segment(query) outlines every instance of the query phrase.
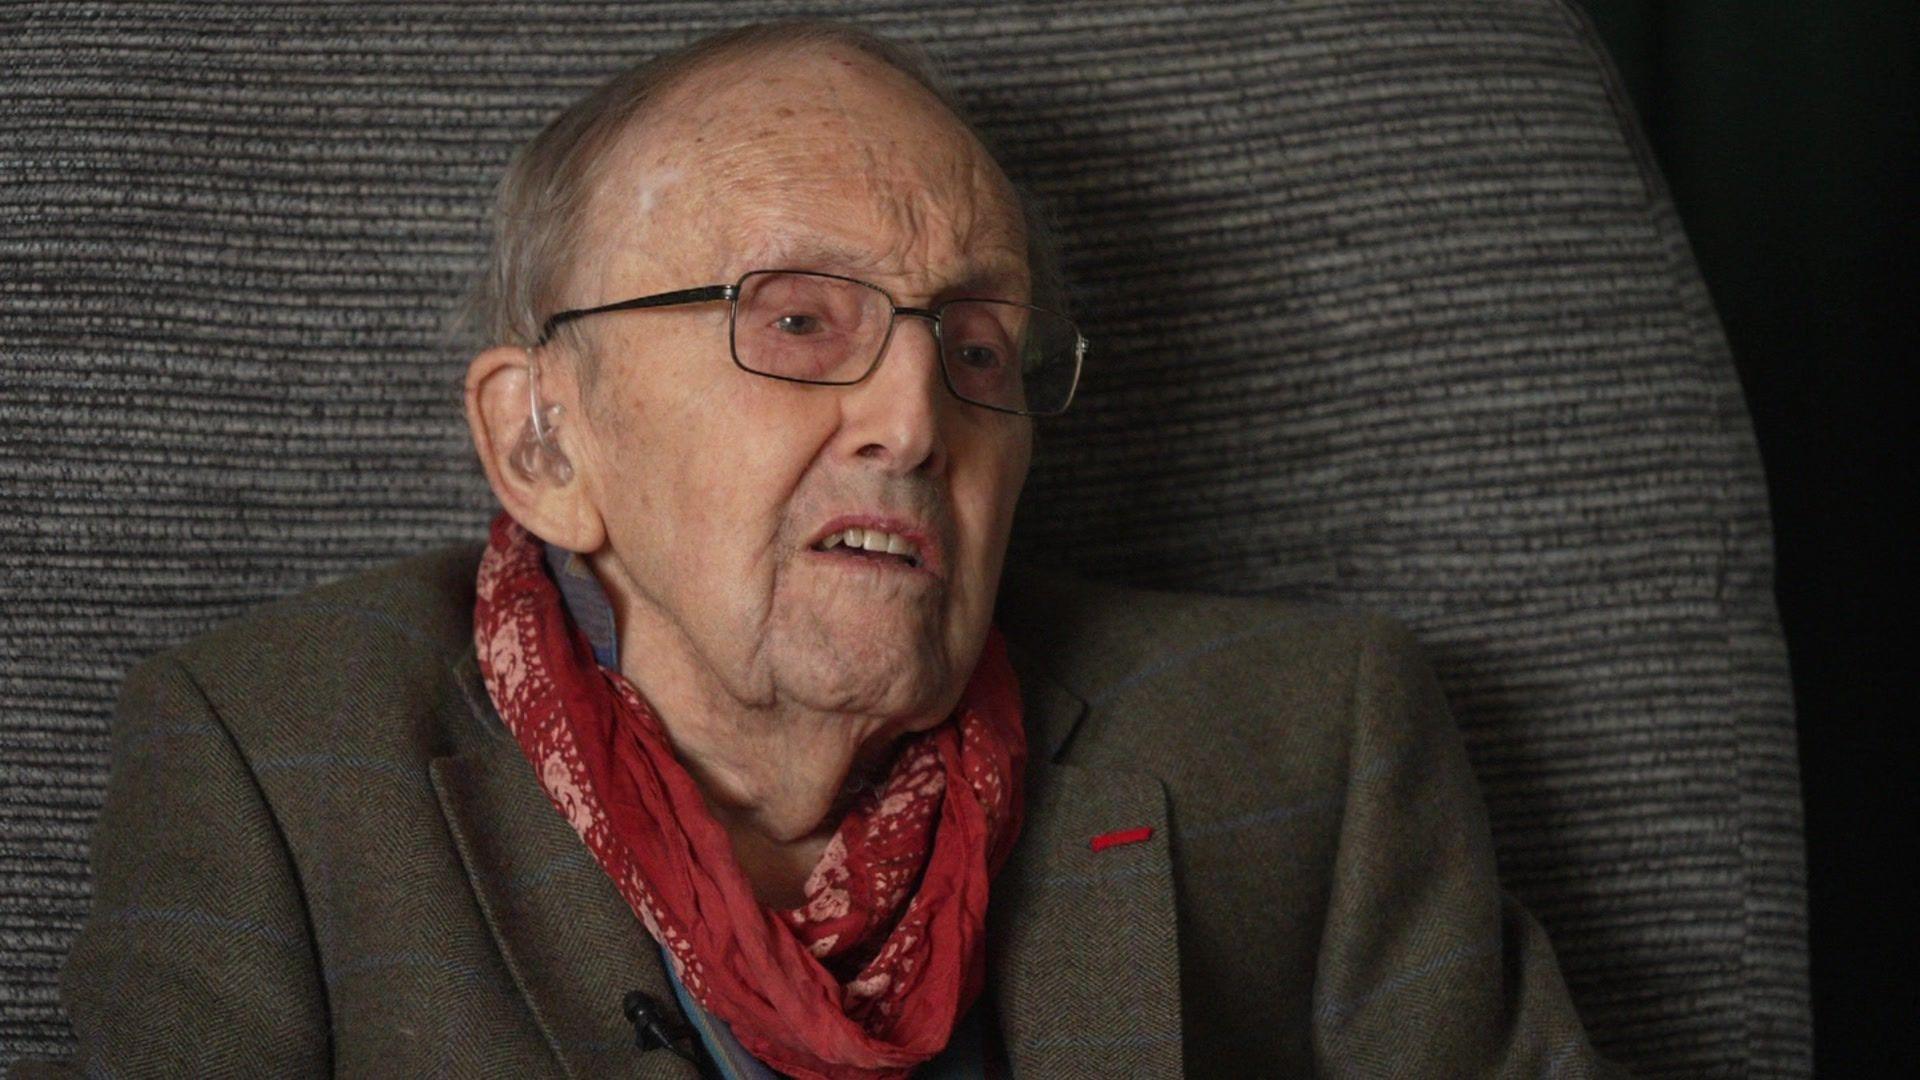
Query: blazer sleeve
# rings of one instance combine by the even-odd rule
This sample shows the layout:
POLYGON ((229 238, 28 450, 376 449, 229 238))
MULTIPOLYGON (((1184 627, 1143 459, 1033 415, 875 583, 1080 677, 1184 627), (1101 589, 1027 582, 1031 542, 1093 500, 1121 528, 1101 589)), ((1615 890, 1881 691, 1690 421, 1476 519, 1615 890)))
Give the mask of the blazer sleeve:
POLYGON ((329 1070, 327 1003, 295 865, 266 800, 230 733, 182 663, 165 653, 140 664, 123 684, 114 722, 107 797, 91 841, 93 904, 62 971, 62 995, 79 1044, 79 1056, 70 1065, 17 1063, 13 1077, 88 1075, 228 1077, 325 1075, 329 1070))
POLYGON ((1599 1057, 1584 1030, 1543 928, 1498 882, 1487 812, 1440 685, 1410 630, 1382 615, 1364 637, 1353 686, 1347 789, 1316 970, 1311 1037, 1317 1073, 1324 1076, 1625 1077, 1625 1070, 1599 1057))

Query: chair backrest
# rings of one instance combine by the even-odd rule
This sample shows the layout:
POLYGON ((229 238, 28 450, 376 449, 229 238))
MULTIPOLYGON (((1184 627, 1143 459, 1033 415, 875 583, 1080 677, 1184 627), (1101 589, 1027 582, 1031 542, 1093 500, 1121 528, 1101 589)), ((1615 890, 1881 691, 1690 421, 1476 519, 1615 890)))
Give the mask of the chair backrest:
MULTIPOLYGON (((1095 576, 1166 587, 1295 595, 1390 611, 1416 628, 1442 676, 1489 799, 1504 880, 1547 924, 1586 1021, 1603 1050, 1646 1075, 1775 1075, 1810 1069, 1800 816, 1787 670, 1771 592, 1771 545, 1760 468, 1740 387, 1663 185, 1590 28, 1557 0, 1333 0, 1222 4, 774 3, 755 14, 838 11, 927 46, 946 64, 1019 173, 1057 208, 1079 313, 1095 346, 1076 411, 1046 426, 1015 534, 1016 552, 1095 576)), ((438 542, 479 537, 490 505, 457 410, 463 361, 438 332, 480 249, 487 192, 510 150, 574 96, 621 65, 739 18, 723 5, 247 3, 189 7, 44 2, 0 11, 0 509, 7 574, 0 586, 0 856, 5 857, 0 1054, 64 1052, 56 973, 87 903, 86 838, 103 790, 109 702, 130 663, 260 601, 438 542)))

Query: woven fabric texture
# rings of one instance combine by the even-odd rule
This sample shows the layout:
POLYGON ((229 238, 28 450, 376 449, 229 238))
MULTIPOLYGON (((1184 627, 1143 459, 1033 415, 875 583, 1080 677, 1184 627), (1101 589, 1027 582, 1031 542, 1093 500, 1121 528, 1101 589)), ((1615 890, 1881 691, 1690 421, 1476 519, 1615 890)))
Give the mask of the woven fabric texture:
POLYGON ((465 355, 441 329, 481 251, 487 194, 509 152, 563 105, 623 64, 743 18, 834 11, 925 45, 944 63, 1020 175, 1056 209, 1077 313, 1094 344, 1075 411, 1044 424, 1013 547, 1030 558, 1137 585, 1297 596, 1386 611, 1416 629, 1446 688, 1489 801, 1504 881, 1545 923, 1596 1045, 1640 1075, 1802 1076, 1810 1067, 1800 812, 1786 660, 1773 603, 1766 495, 1743 397, 1672 206, 1590 28, 1557 0, 1316 0, 1204 4, 775 3, 740 12, 709 4, 430 3, 24 4, 0 9, 0 555, 0 1058, 66 1052, 56 975, 88 903, 87 836, 103 791, 110 704, 130 664, 262 601, 435 544, 482 537, 491 502, 458 414, 465 355))

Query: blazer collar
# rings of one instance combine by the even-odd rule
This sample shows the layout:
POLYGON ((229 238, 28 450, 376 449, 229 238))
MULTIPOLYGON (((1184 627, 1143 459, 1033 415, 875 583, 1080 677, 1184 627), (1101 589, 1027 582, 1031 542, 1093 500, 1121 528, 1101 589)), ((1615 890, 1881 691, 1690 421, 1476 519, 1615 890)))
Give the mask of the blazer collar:
MULTIPOLYGON (((1056 762, 1090 711, 1087 701, 1051 676, 1034 651, 1009 640, 1009 656, 1019 674, 1030 745, 1025 823, 1013 854, 993 885, 988 924, 988 992, 1016 1075, 1045 1076, 1070 1072, 1179 1074, 1181 1041, 1176 924, 1164 787, 1147 775, 1056 762), (1146 841, 1092 851, 1092 836, 1142 826, 1152 830, 1146 841)), ((571 827, 554 807, 490 702, 474 656, 467 656, 452 669, 457 687, 445 700, 447 730, 466 733, 463 748, 430 762, 431 782, 482 914, 540 1030, 568 1076, 695 1077, 694 1067, 665 1049, 638 1051, 621 1005, 629 989, 650 992, 681 1031, 687 1028, 654 941, 571 827)))
POLYGON ((467 733, 465 750, 433 759, 429 770, 441 809, 482 914, 535 1021, 567 1076, 699 1077, 691 1065, 663 1047, 641 1053, 622 1008, 628 990, 646 990, 670 1016, 673 1028, 687 1030, 653 940, 564 817, 554 808, 521 751, 494 711, 474 657, 468 654, 453 670, 459 689, 445 700, 450 730, 467 733))
POLYGON ((1116 1075, 1181 1076, 1183 1043, 1176 910, 1165 785, 1145 773, 1068 764, 1070 744, 1079 728, 1091 723, 1089 703, 1046 670, 1037 646, 1008 639, 1008 654, 1020 678, 1030 745, 1025 822, 1014 852, 993 885, 988 913, 989 993, 993 998, 1015 1076, 1116 1075), (1094 838, 1138 834, 1144 827, 1146 838, 1094 849, 1094 838))

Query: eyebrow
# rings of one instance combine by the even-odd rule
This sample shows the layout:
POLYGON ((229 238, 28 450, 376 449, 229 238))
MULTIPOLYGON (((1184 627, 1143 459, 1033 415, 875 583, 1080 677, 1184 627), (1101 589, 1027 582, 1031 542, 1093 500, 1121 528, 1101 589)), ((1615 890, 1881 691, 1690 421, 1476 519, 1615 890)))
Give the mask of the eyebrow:
MULTIPOLYGON (((857 277, 876 268, 880 262, 869 252, 861 252, 818 237, 787 238, 757 249, 749 258, 758 260, 755 266, 745 268, 817 270, 857 277)), ((949 294, 999 298, 994 290, 1013 295, 1026 276, 1005 262, 987 265, 970 264, 967 271, 941 291, 949 294)))

